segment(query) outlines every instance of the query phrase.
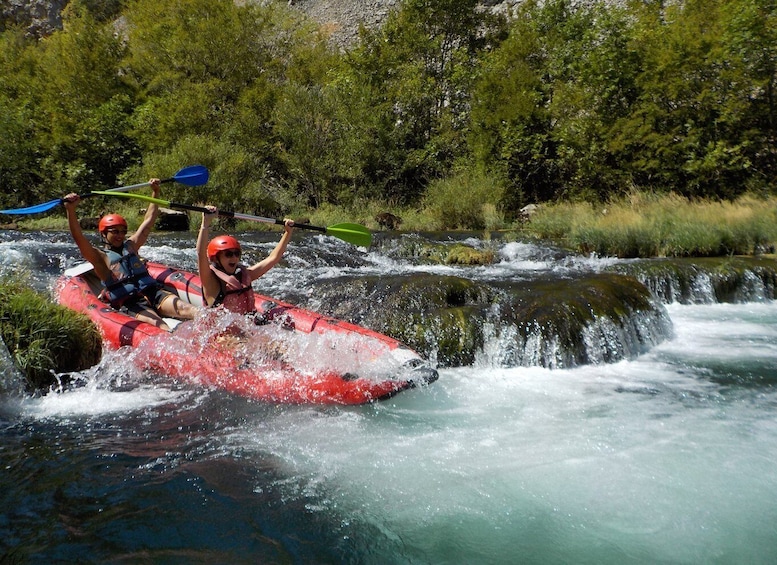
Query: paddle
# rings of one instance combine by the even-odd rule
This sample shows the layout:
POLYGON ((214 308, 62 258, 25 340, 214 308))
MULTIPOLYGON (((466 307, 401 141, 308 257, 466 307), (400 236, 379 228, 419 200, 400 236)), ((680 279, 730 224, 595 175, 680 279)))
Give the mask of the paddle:
MULTIPOLYGON (((209 175, 207 168, 201 165, 194 165, 180 170, 172 177, 160 180, 164 183, 175 181, 190 186, 197 186, 205 184, 208 181, 209 175)), ((60 198, 36 205, 17 209, 0 210, 0 214, 13 215, 35 214, 45 212, 54 208, 64 201, 60 198)), ((147 182, 137 184, 113 188, 102 192, 114 193, 128 191, 150 185, 147 182)), ((81 195, 82 199, 98 193, 96 192, 89 192, 81 195)))
MULTIPOLYGON (((326 227, 295 223, 293 227, 316 231, 330 235, 357 246, 369 247, 372 239, 371 233, 364 227, 358 224, 348 223, 341 223, 326 227)), ((109 196, 116 196, 137 199, 169 208, 208 213, 208 209, 203 207, 173 202, 138 194, 123 194, 106 191, 95 191, 90 194, 109 196)), ((218 210, 218 215, 243 220, 283 225, 284 221, 279 219, 268 218, 234 212, 218 210)))

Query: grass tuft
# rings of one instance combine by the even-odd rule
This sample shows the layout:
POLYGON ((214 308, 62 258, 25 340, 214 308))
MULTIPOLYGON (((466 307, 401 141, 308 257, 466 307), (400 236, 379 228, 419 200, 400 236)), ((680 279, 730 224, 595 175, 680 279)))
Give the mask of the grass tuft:
POLYGON ((4 274, 0 279, 0 334, 15 364, 26 377, 28 391, 39 390, 55 383, 54 373, 62 373, 86 369, 99 361, 102 351, 102 341, 98 330, 88 317, 53 303, 45 296, 29 288, 24 281, 29 279, 20 274, 4 274))
POLYGON ((562 203, 544 206, 535 215, 524 231, 539 238, 555 240, 580 253, 628 258, 637 257, 697 257, 773 253, 777 240, 777 198, 762 199, 749 195, 732 202, 728 201, 690 200, 674 194, 660 196, 646 193, 634 193, 598 207, 585 203, 562 203))

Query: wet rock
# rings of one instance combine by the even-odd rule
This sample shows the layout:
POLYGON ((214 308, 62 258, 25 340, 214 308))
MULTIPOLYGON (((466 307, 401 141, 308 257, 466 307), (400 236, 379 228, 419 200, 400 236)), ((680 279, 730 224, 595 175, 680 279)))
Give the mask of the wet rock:
POLYGON ((588 274, 574 279, 528 281, 506 284, 478 282, 457 277, 426 274, 409 277, 373 277, 321 286, 321 299, 316 308, 337 317, 348 319, 399 339, 442 366, 469 365, 478 361, 497 366, 520 366, 567 367, 593 363, 614 362, 641 354, 672 334, 671 322, 664 308, 653 299, 648 289, 634 278, 617 274, 588 274))
POLYGON ((98 230, 99 223, 101 216, 95 216, 91 217, 85 217, 79 219, 79 224, 82 230, 98 230))
POLYGON ((716 258, 671 258, 647 259, 615 265, 611 270, 632 276, 644 284, 658 300, 664 303, 699 304, 724 303, 737 303, 753 301, 777 299, 777 261, 770 257, 720 257, 716 258))
POLYGON ((164 208, 160 208, 155 227, 162 231, 189 231, 189 215, 182 211, 164 208))

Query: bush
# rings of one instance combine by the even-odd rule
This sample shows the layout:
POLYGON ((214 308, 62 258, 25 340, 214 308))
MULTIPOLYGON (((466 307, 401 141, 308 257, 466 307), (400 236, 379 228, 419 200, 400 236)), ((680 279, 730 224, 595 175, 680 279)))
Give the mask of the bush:
POLYGON ((777 238, 777 202, 773 199, 763 199, 747 196, 731 201, 690 200, 673 194, 658 196, 647 193, 632 193, 626 197, 612 201, 604 208, 597 210, 588 203, 562 203, 543 206, 532 218, 524 232, 539 238, 557 241, 578 252, 603 256, 634 257, 697 257, 754 254, 773 251, 777 238))
POLYGON ((83 370, 97 363, 102 354, 102 341, 99 331, 87 316, 55 304, 42 295, 30 289, 23 281, 23 276, 4 275, 0 280, 0 334, 15 364, 25 376, 27 389, 34 392, 56 383, 54 374, 83 370))
POLYGON ((435 222, 435 226, 429 226, 430 229, 496 229, 504 225, 504 216, 497 212, 504 193, 502 186, 489 176, 479 173, 465 170, 451 177, 432 182, 427 189, 423 202, 423 208, 435 222))

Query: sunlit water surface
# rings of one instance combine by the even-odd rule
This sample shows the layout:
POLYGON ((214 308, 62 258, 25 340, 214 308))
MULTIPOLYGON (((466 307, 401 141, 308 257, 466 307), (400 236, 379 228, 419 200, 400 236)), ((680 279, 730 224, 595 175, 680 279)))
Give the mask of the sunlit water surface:
MULTIPOLYGON (((6 395, 0 408, 0 553, 12 562, 303 563, 774 563, 777 557, 777 302, 763 301, 743 304, 668 305, 675 337, 635 360, 563 370, 495 367, 484 352, 474 366, 440 370, 440 379, 430 387, 407 391, 386 402, 360 407, 271 406, 137 372, 122 354, 112 354, 82 376, 81 387, 37 397, 6 395)), ((343 264, 319 258, 347 253, 324 238, 305 240, 309 254, 293 250, 287 264, 268 273, 261 290, 287 298, 312 292, 316 279, 332 272, 410 272, 416 268, 372 252, 343 264)), ((31 240, 0 242, 0 265, 24 263, 35 268, 38 286, 50 285, 59 270, 76 260, 67 238, 29 236, 31 240)), ((500 264, 471 276, 506 279, 539 270, 591 268, 589 258, 571 262, 506 243, 500 264)), ((150 258, 192 267, 191 241, 169 240, 146 250, 150 258)), ((271 249, 273 236, 255 243, 257 254, 271 249)))

